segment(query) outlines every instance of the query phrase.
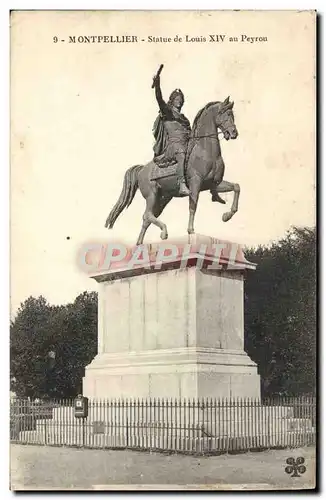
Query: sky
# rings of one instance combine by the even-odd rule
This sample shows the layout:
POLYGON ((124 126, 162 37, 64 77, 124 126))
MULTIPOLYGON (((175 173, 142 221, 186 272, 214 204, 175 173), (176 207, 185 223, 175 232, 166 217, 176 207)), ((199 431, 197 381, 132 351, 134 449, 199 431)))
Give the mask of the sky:
MULTIPOLYGON (((160 64, 164 64, 161 80, 163 94, 167 99, 173 88, 182 88, 186 99, 183 112, 192 121, 200 108, 210 101, 232 98, 239 137, 233 141, 221 141, 222 155, 226 164, 225 179, 241 185, 239 212, 227 223, 222 222, 222 214, 232 202, 232 194, 225 195, 227 206, 211 202, 209 193, 201 193, 195 223, 196 232, 248 246, 266 244, 283 236, 292 225, 311 226, 315 224, 315 67, 314 14, 309 12, 239 12, 233 11, 211 12, 29 12, 14 13, 11 24, 11 304, 12 315, 27 297, 43 295, 54 305, 69 302, 84 290, 97 290, 97 284, 78 268, 75 256, 85 242, 115 240, 135 243, 140 230, 145 203, 139 191, 128 210, 121 215, 110 232, 104 228, 105 220, 120 194, 124 173, 131 165, 147 163, 153 155, 152 126, 158 110, 151 84, 152 78, 160 64), (69 36, 102 35, 128 35, 138 36, 146 41, 137 43, 78 44, 68 43, 69 36), (174 37, 178 34, 184 40, 186 36, 209 38, 209 34, 226 34, 225 42, 192 42, 150 43, 147 36, 174 37), (230 37, 241 39, 241 35, 267 37, 267 42, 230 41, 230 37)), ((173 200, 161 216, 172 238, 186 235, 189 202, 184 198, 173 200)), ((160 230, 151 226, 144 242, 158 241, 160 230)))

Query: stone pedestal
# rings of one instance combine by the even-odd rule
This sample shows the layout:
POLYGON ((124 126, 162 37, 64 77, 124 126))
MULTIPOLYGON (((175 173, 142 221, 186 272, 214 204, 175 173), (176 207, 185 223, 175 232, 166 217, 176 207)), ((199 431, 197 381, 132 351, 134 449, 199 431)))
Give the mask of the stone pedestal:
POLYGON ((83 381, 83 394, 90 398, 230 398, 242 397, 260 398, 260 377, 257 373, 257 366, 244 351, 244 320, 243 315, 244 287, 244 272, 256 266, 246 261, 239 245, 197 235, 185 239, 147 246, 146 251, 142 256, 149 255, 149 262, 130 266, 130 252, 123 262, 119 262, 93 276, 99 283, 98 336, 98 354, 86 369, 83 381), (162 245, 168 249, 168 245, 177 245, 178 252, 169 259, 165 256, 161 268, 157 270, 157 252, 162 252, 162 245), (219 257, 213 245, 224 243, 225 248, 219 257))

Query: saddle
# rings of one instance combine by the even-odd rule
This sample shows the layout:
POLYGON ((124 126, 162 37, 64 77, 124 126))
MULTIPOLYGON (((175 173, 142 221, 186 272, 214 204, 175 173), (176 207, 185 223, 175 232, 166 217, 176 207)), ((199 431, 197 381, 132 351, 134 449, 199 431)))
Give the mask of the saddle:
POLYGON ((159 155, 161 156, 156 157, 152 164, 152 169, 150 177, 150 180, 155 180, 176 175, 177 171, 177 161, 173 159, 168 159, 164 158, 164 155, 159 155))

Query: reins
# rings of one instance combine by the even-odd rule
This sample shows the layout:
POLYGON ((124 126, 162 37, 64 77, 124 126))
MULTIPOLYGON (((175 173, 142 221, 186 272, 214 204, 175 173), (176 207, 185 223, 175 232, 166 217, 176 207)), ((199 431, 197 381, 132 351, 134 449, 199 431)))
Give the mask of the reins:
POLYGON ((190 140, 193 139, 212 138, 218 140, 219 140, 218 137, 219 134, 223 134, 223 132, 221 131, 217 131, 216 133, 212 134, 196 136, 192 136, 191 135, 190 140))

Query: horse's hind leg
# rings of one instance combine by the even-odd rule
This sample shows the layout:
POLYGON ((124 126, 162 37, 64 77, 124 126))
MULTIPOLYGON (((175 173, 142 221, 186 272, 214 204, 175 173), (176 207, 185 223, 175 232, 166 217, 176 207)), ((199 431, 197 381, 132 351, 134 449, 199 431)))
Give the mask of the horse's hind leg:
POLYGON ((138 245, 142 244, 147 230, 151 223, 149 220, 143 220, 143 222, 141 230, 137 241, 137 245, 138 245))
MULTIPOLYGON (((165 207, 172 198, 173 197, 169 197, 169 198, 160 199, 156 200, 156 203, 154 204, 153 211, 153 216, 157 218, 161 213, 165 207)), ((147 230, 151 223, 152 223, 146 215, 145 216, 146 212, 145 212, 143 217, 143 221, 142 228, 137 241, 137 245, 138 245, 142 244, 147 230)), ((166 236, 167 238, 167 233, 166 232, 166 236)))
POLYGON ((150 193, 146 200, 146 209, 143 216, 143 224, 137 243, 138 245, 143 243, 144 236, 150 224, 153 224, 157 226, 161 229, 161 239, 167 239, 168 235, 167 226, 156 217, 156 213, 158 216, 162 211, 165 206, 171 198, 166 202, 162 208, 160 208, 160 203, 157 197, 157 191, 155 190, 150 193))
POLYGON ((230 211, 223 214, 222 219, 225 223, 226 222, 232 218, 234 214, 238 211, 238 204, 240 193, 240 188, 239 184, 226 181, 222 181, 216 188, 217 193, 218 192, 234 192, 233 202, 230 211))

